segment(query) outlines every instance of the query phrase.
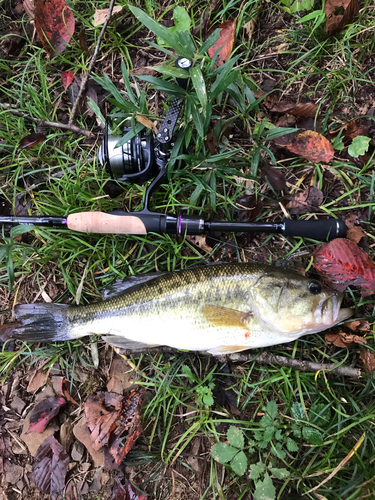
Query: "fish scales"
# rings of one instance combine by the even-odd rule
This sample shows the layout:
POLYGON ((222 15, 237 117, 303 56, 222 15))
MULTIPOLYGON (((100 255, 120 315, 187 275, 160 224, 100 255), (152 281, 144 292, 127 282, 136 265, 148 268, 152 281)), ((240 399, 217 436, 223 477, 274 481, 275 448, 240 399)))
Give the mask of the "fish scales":
POLYGON ((259 277, 259 273, 265 272, 268 266, 235 264, 219 266, 209 266, 163 275, 144 284, 139 288, 109 301, 82 307, 78 306, 69 308, 69 318, 75 335, 80 336, 89 328, 92 333, 108 333, 151 345, 158 344, 165 344, 184 349, 205 350, 212 346, 212 342, 227 343, 234 343, 239 340, 245 340, 246 330, 242 326, 238 327, 219 326, 211 323, 202 315, 202 305, 222 306, 246 313, 249 309, 248 298, 248 289, 259 277))

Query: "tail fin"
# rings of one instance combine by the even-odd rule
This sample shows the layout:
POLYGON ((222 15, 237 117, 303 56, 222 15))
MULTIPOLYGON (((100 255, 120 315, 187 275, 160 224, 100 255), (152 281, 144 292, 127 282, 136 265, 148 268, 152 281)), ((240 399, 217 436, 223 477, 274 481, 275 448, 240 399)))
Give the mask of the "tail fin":
POLYGON ((15 315, 17 322, 8 326, 11 330, 10 337, 29 342, 49 342, 70 340, 78 337, 72 335, 72 329, 69 322, 68 311, 69 305, 64 304, 43 303, 27 304, 15 306, 15 315))

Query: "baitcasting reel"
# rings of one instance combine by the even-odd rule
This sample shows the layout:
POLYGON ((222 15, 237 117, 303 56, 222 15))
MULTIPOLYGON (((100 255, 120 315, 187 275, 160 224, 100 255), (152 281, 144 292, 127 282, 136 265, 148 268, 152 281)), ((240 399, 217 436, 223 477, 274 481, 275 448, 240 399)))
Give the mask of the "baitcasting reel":
MULTIPOLYGON (((157 176, 148 191, 152 190, 163 181, 166 171, 166 165, 170 157, 170 153, 173 146, 173 133, 182 105, 182 99, 175 97, 155 138, 151 133, 142 132, 119 147, 115 147, 123 136, 113 136, 108 133, 108 126, 106 125, 103 142, 99 150, 99 161, 106 169, 110 176, 118 182, 128 182, 141 184, 157 176)), ((192 61, 186 58, 180 57, 175 62, 176 67, 187 70, 193 65, 192 61)), ((186 89, 188 80, 177 78, 178 85, 186 89)), ((124 135, 133 129, 125 126, 123 130, 124 135)), ((147 208, 147 199, 144 204, 147 208)))

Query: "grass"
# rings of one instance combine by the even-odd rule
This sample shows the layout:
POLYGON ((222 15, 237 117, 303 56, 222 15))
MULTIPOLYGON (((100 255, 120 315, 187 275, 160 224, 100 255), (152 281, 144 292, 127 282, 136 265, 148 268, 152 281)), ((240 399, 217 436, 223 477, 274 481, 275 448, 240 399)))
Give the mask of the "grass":
MULTIPOLYGON (((373 377, 365 375, 357 382, 287 368, 259 366, 254 362, 231 366, 223 387, 223 365, 208 357, 178 353, 171 355, 149 354, 131 358, 139 368, 136 382, 146 387, 148 396, 143 408, 144 434, 125 462, 136 467, 150 498, 167 498, 178 487, 183 498, 242 499, 267 486, 266 473, 272 477, 269 498, 296 499, 316 486, 317 490, 304 496, 309 499, 373 499, 375 487, 373 377), (262 464, 265 470, 249 479, 249 471, 240 477, 211 458, 212 445, 224 440, 231 424, 239 428, 245 437, 244 451, 250 471, 262 464), (198 442, 203 481, 190 462, 191 448, 198 442), (230 393, 239 415, 231 413, 215 391, 230 393), (264 419, 268 403, 277 404, 277 415, 271 424, 264 419), (321 440, 312 444, 302 426, 317 430, 321 440), (305 408, 310 420, 296 419, 293 408, 305 408), (281 479, 271 474, 273 468, 286 469, 288 475, 281 479), (321 419, 314 423, 313 408, 319 408, 321 419), (342 462, 357 444, 358 448, 346 463, 342 462), (289 438, 298 444, 295 452, 289 438)), ((237 212, 237 199, 248 191, 263 198, 263 209, 257 220, 270 221, 283 219, 281 194, 260 179, 259 170, 263 162, 272 162, 284 172, 291 186, 317 185, 326 195, 320 209, 333 216, 342 216, 354 209, 366 226, 369 240, 368 254, 373 257, 373 218, 374 190, 373 155, 362 164, 356 164, 338 151, 330 165, 311 164, 300 158, 283 158, 269 146, 268 135, 273 132, 272 119, 254 96, 264 78, 270 79, 286 98, 319 101, 323 132, 327 133, 338 105, 347 107, 347 114, 336 119, 346 122, 356 114, 367 115, 366 101, 374 97, 372 74, 374 69, 368 61, 374 49, 374 21, 370 0, 364 1, 359 16, 337 36, 325 37, 323 25, 314 26, 314 20, 299 23, 301 15, 287 16, 277 1, 263 4, 253 39, 249 43, 243 26, 256 15, 259 2, 248 2, 240 13, 236 30, 236 48, 226 66, 216 69, 211 59, 196 46, 193 56, 202 73, 208 95, 198 84, 189 87, 181 117, 168 180, 152 197, 152 209, 166 213, 203 214, 205 218, 234 220, 237 212), (211 153, 206 138, 212 118, 219 149, 216 156, 211 153), (281 18, 281 28, 272 26, 281 18), (277 59, 268 55, 279 52, 277 59), (199 109, 206 108, 205 118, 199 109)), ((210 261, 240 260, 275 262, 282 258, 309 269, 315 241, 258 235, 249 239, 239 234, 212 238, 212 251, 206 251, 185 238, 162 235, 133 236, 87 235, 38 226, 22 237, 4 232, 0 256, 1 310, 8 321, 14 303, 38 301, 43 291, 54 300, 87 303, 98 299, 106 286, 124 276, 152 271, 181 269, 210 261)), ((46 184, 27 193, 31 213, 65 216, 79 211, 140 210, 146 186, 126 185, 120 198, 110 199, 105 193, 106 174, 97 163, 97 142, 62 130, 45 129, 46 140, 17 154, 18 141, 35 129, 34 124, 0 109, 1 194, 13 204, 18 193, 25 193, 24 183, 51 176, 46 184)), ((15 58, 10 54, 0 57, 0 102, 7 103, 35 118, 58 121, 71 107, 59 73, 71 70, 79 76, 87 70, 88 57, 80 49, 77 32, 64 53, 48 62, 45 51, 30 37, 15 58)), ((126 5, 126 12, 109 25, 93 75, 99 82, 105 71, 117 87, 107 84, 115 100, 104 105, 102 112, 116 114, 118 124, 127 116, 136 116, 123 97, 121 62, 132 71, 142 50, 148 66, 160 65, 164 54, 152 49, 153 60, 145 40, 155 41, 155 36, 132 18, 126 5)), ((17 345, 15 352, 0 352, 0 368, 3 378, 10 377, 20 362, 31 368, 42 357, 61 365, 69 382, 82 389, 72 376, 78 366, 94 371, 91 343, 98 343, 101 362, 105 359, 105 345, 96 338, 46 346, 17 345)), ((326 345, 323 336, 315 335, 285 346, 269 348, 270 352, 304 360, 360 365, 357 347, 342 349, 326 345)), ((138 111, 155 121, 171 102, 171 94, 156 109, 154 97, 164 86, 161 80, 133 78, 129 79, 138 111)), ((77 23, 85 32, 89 48, 95 44, 101 27, 92 28, 91 19, 96 8, 106 8, 106 2, 93 2, 73 7, 77 23)), ((346 295, 347 304, 356 306, 356 316, 372 322, 375 315, 373 299, 350 289, 346 295)), ((160 5, 154 1, 139 4, 154 20, 170 19, 176 4, 160 5)), ((218 22, 237 16, 240 2, 223 2, 212 17, 218 22)), ((78 114, 76 124, 84 128, 99 131, 94 117, 78 114)), ((206 4, 194 0, 184 7, 199 21, 206 4)), ((372 350, 375 336, 371 330, 366 337, 372 350)), ((28 22, 25 16, 13 22, 20 25, 28 22)))

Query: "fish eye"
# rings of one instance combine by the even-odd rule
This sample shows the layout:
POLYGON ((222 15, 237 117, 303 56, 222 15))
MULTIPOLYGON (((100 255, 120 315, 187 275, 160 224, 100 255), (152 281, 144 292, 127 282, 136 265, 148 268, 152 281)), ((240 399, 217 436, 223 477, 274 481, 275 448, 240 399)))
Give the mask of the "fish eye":
POLYGON ((311 293, 314 294, 318 294, 322 291, 322 287, 321 286, 318 282, 314 281, 310 281, 308 284, 308 288, 311 293))

